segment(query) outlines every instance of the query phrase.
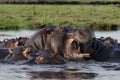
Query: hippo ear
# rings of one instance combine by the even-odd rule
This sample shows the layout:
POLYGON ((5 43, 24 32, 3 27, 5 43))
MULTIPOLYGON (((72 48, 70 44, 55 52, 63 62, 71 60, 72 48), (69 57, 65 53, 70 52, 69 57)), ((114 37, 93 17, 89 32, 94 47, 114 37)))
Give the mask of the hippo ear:
POLYGON ((51 34, 53 31, 53 29, 49 28, 46 30, 47 34, 51 34))
POLYGON ((10 39, 6 38, 2 41, 5 42, 6 42, 10 39))

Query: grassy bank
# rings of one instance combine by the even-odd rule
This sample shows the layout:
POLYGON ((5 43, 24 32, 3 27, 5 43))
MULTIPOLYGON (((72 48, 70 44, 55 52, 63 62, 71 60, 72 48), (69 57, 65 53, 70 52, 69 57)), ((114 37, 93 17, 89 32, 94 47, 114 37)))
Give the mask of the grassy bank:
POLYGON ((95 6, 91 5, 9 5, 3 4, 1 5, 0 6, 0 29, 30 29, 42 27, 45 25, 63 26, 67 26, 80 27, 90 26, 94 28, 94 29, 98 29, 105 28, 108 30, 109 30, 109 27, 113 26, 113 29, 115 26, 120 27, 120 7, 119 7, 115 5, 108 5, 104 6, 96 5, 95 6))

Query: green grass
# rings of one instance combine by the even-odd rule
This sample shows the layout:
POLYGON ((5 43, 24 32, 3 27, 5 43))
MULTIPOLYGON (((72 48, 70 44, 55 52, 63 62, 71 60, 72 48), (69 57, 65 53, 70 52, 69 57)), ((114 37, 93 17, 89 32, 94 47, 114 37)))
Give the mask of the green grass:
POLYGON ((91 5, 11 5, 1 4, 0 7, 0 28, 15 28, 26 29, 39 27, 45 25, 63 26, 83 27, 88 26, 92 24, 95 24, 95 26, 99 24, 107 24, 109 27, 112 24, 116 25, 120 27, 120 7, 116 7, 115 5, 108 5, 104 6, 98 5, 95 6, 91 5))

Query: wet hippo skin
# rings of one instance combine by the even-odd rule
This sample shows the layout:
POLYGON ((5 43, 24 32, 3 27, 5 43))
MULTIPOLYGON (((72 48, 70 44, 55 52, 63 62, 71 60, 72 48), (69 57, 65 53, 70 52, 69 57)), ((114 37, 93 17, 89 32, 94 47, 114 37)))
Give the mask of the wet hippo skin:
POLYGON ((0 58, 1 60, 5 58, 5 57, 11 53, 8 48, 0 48, 0 58))
POLYGON ((43 50, 39 51, 35 54, 31 55, 30 53, 24 54, 24 55, 28 60, 29 61, 23 64, 63 64, 67 62, 63 59, 65 58, 63 58, 58 54, 59 55, 55 55, 52 51, 48 50, 43 50))
POLYGON ((9 40, 4 40, 4 41, 0 43, 0 48, 13 48, 18 47, 18 41, 15 39, 7 39, 9 40))
POLYGON ((101 38, 96 38, 98 39, 104 43, 104 44, 109 45, 117 45, 118 44, 118 40, 111 37, 99 37, 101 38))
POLYGON ((49 36, 54 29, 54 27, 46 27, 44 28, 43 28, 36 32, 25 44, 25 46, 34 50, 39 51, 37 50, 42 50, 46 49, 47 44, 49 40, 49 36))
POLYGON ((62 27, 56 27, 58 28, 54 28, 56 29, 51 33, 49 41, 47 47, 47 49, 52 51, 53 53, 62 55, 63 54, 65 42, 66 38, 66 34, 64 33, 66 33, 62 27))
POLYGON ((66 36, 67 36, 65 47, 65 49, 64 58, 68 60, 76 61, 80 61, 84 59, 84 55, 82 55, 81 50, 81 48, 80 43, 84 43, 94 38, 95 36, 93 30, 92 30, 89 28, 85 28, 83 29, 78 29, 67 32, 66 36))
POLYGON ((81 44, 82 50, 82 52, 86 52, 90 53, 91 58, 98 61, 111 62, 120 62, 120 48, 118 46, 114 45, 106 45, 99 40, 95 38, 95 39, 88 41, 87 43, 81 44))
POLYGON ((11 49, 11 53, 7 55, 4 59, 5 62, 14 62, 22 60, 26 59, 25 58, 23 55, 23 53, 26 48, 23 46, 22 46, 15 48, 11 49))
POLYGON ((45 50, 37 52, 38 56, 39 55, 36 59, 36 63, 39 64, 43 63, 46 64, 63 64, 67 62, 63 59, 65 58, 63 58, 59 55, 60 54, 56 55, 52 52, 48 50, 45 50))
POLYGON ((15 39, 18 41, 18 46, 24 46, 25 44, 29 39, 28 37, 20 37, 15 39))
POLYGON ((65 28, 61 27, 57 27, 55 28, 51 27, 47 27, 42 29, 41 29, 36 33, 26 42, 25 46, 32 49, 34 51, 49 50, 53 52, 54 54, 58 55, 58 54, 64 58, 68 60, 79 60, 80 58, 80 61, 83 56, 81 56, 80 48, 79 43, 81 42, 85 42, 93 38, 94 36, 94 34, 92 30, 88 28, 82 29, 65 28))

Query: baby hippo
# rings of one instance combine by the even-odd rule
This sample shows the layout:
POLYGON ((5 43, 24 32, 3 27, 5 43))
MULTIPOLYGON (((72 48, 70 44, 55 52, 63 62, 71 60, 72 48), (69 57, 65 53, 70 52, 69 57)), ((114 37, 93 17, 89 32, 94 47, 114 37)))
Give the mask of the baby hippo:
POLYGON ((65 58, 63 58, 59 55, 54 55, 56 54, 49 50, 40 50, 42 51, 38 51, 36 54, 32 55, 24 53, 23 55, 29 60, 27 63, 32 64, 30 63, 35 64, 63 64, 67 62, 63 59, 65 58))

